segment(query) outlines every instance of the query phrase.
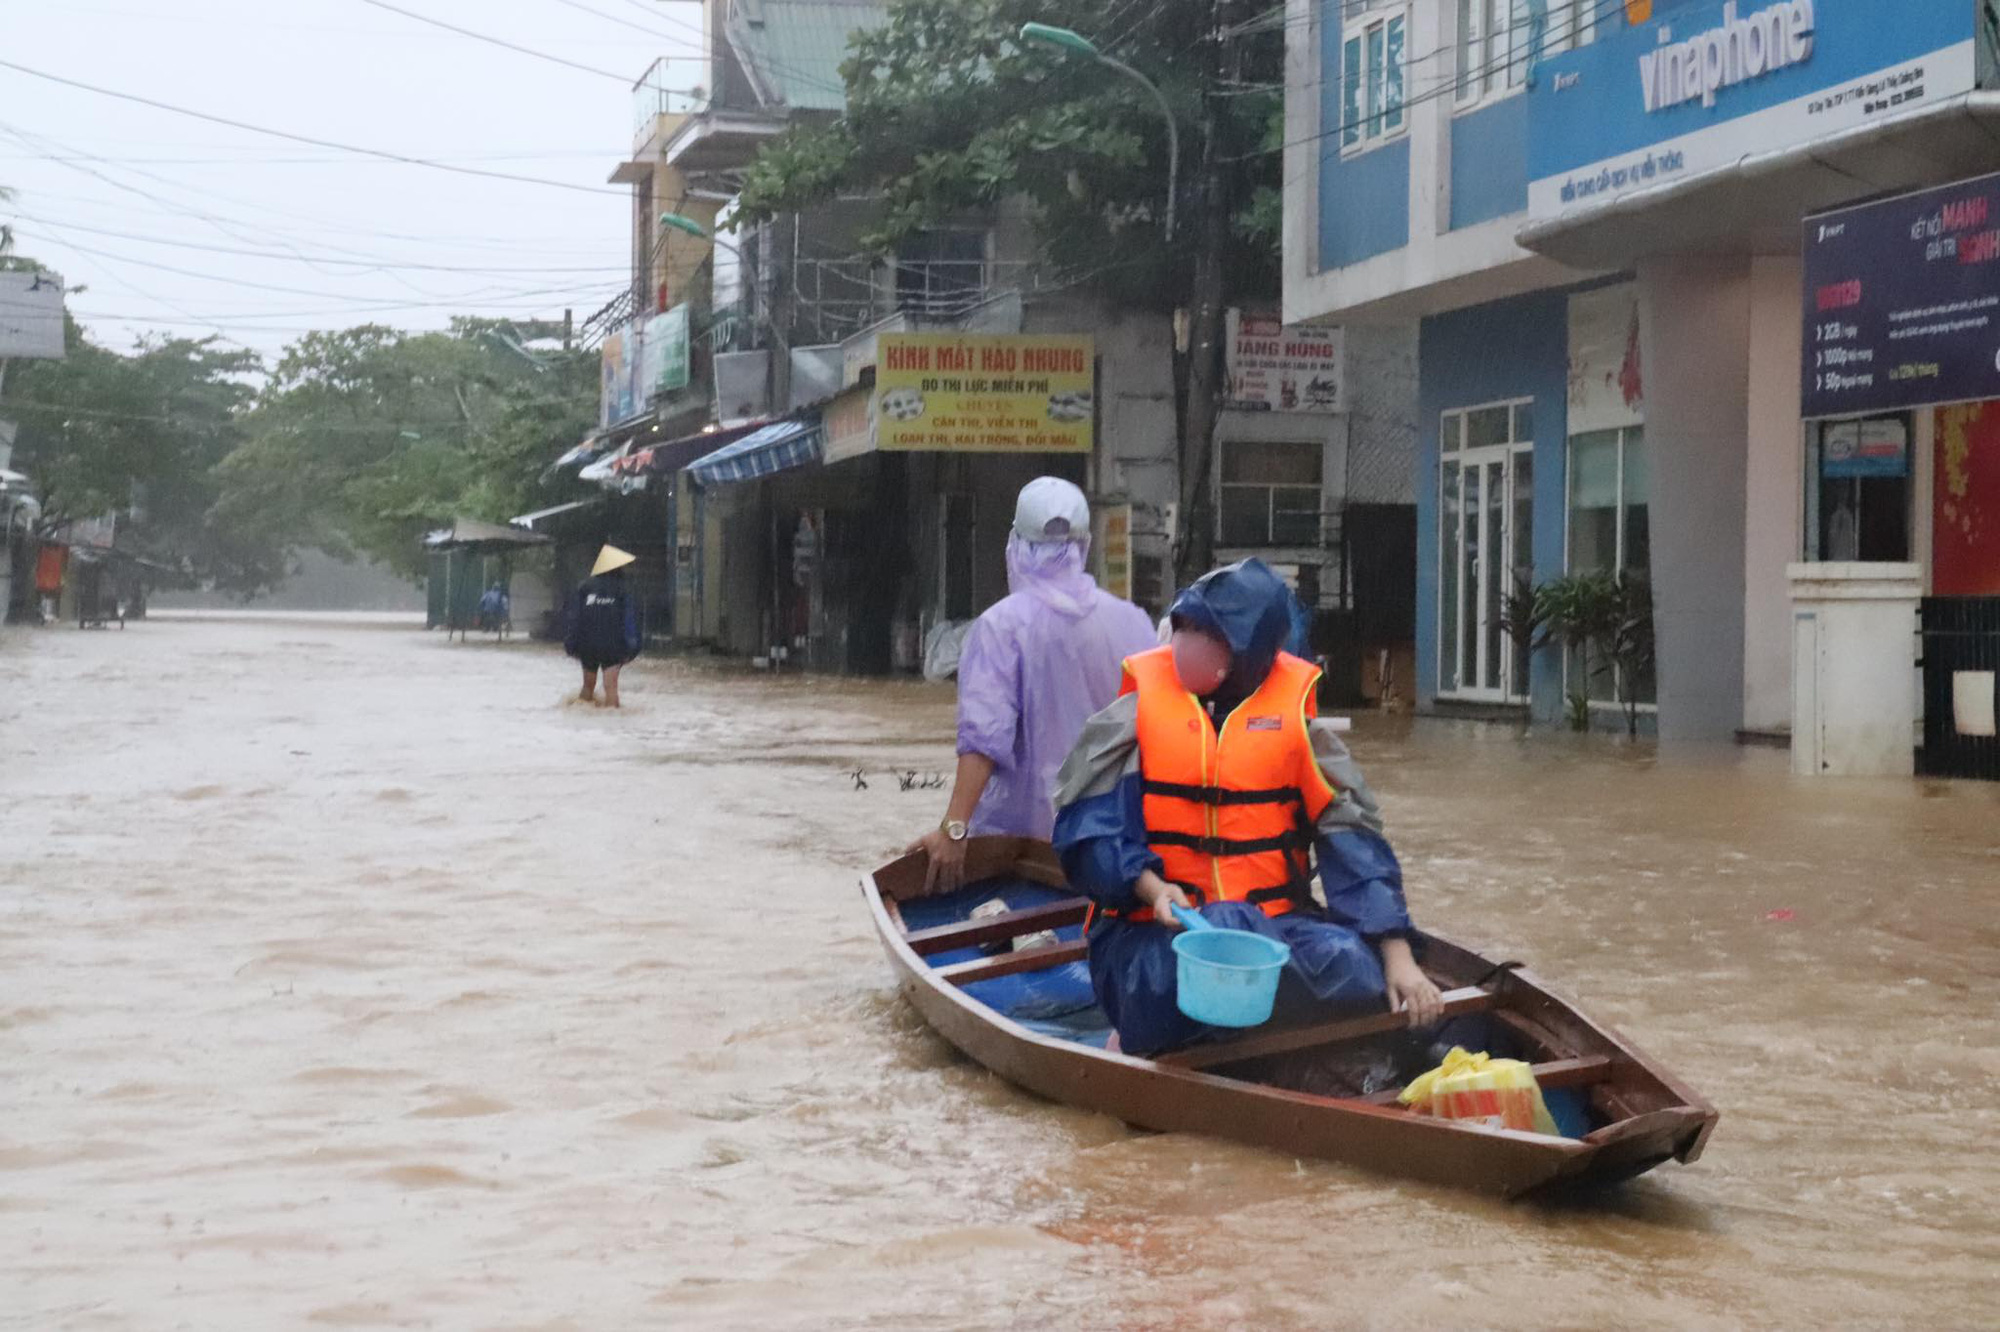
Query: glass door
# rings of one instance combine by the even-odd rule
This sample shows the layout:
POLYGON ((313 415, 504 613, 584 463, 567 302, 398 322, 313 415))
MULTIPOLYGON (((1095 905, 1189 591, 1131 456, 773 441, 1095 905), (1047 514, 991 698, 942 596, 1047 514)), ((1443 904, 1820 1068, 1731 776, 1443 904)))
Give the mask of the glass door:
POLYGON ((1525 693, 1527 682, 1505 629, 1507 599, 1515 580, 1515 568, 1530 558, 1532 453, 1527 447, 1502 446, 1467 450, 1442 460, 1440 484, 1440 548, 1439 695, 1475 701, 1504 702, 1525 693))

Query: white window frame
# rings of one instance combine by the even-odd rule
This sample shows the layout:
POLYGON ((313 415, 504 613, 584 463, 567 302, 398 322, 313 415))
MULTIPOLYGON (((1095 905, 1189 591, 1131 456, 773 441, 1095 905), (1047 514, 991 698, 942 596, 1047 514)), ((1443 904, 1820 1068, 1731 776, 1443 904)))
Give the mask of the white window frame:
POLYGON ((1327 467, 1324 442, 1303 437, 1274 439, 1233 439, 1218 441, 1214 472, 1214 539, 1219 549, 1319 549, 1325 545, 1327 467), (1226 460, 1230 451, 1239 447, 1270 444, 1296 447, 1315 456, 1319 478, 1314 487, 1317 491, 1315 539, 1310 543, 1278 543, 1274 533, 1277 517, 1275 493, 1278 489, 1301 490, 1306 488, 1303 483, 1229 482, 1224 480, 1226 460), (1265 540, 1257 542, 1229 541, 1223 529, 1224 515, 1223 499, 1228 490, 1260 489, 1267 491, 1265 540))
MULTIPOLYGON (((1532 436, 1543 424, 1534 419, 1527 439, 1517 429, 1522 407, 1533 417, 1536 405, 1532 394, 1449 408, 1440 413, 1439 467, 1435 490, 1437 568, 1441 589, 1436 601, 1437 660, 1433 664, 1438 699, 1513 705, 1527 702, 1528 680, 1515 680, 1512 648, 1503 644, 1498 689, 1483 686, 1483 672, 1477 669, 1484 633, 1472 635, 1470 642, 1460 642, 1464 600, 1469 594, 1483 611, 1486 604, 1487 579, 1497 576, 1511 581, 1521 553, 1514 548, 1519 535, 1514 520, 1519 456, 1526 454, 1533 466, 1535 446, 1532 436), (1463 519, 1464 475, 1469 466, 1483 469, 1504 459, 1508 491, 1501 508, 1505 528, 1500 543, 1500 567, 1496 570, 1482 565, 1480 585, 1468 591, 1466 584, 1467 546, 1463 519), (1446 557, 1443 491, 1445 465, 1458 466, 1460 508, 1454 557, 1454 585, 1459 602, 1448 624, 1441 578, 1446 557), (1508 412, 1508 438, 1491 444, 1467 446, 1470 415, 1503 408, 1508 412), (1452 634, 1454 667, 1457 677, 1448 687, 1443 675, 1445 634, 1452 634), (1475 662, 1471 684, 1466 684, 1466 654, 1469 646, 1475 662), (1446 439, 1456 436, 1457 446, 1445 448, 1446 439)), ((1482 495, 1480 513, 1487 512, 1486 497, 1482 495)))
POLYGON ((1409 126, 1408 92, 1410 12, 1406 4, 1378 5, 1372 0, 1345 0, 1340 53, 1340 101, 1336 131, 1343 157, 1355 156, 1406 136, 1409 126), (1348 89, 1355 73, 1350 56, 1361 70, 1362 86, 1358 117, 1350 119, 1348 89), (1380 69, 1369 70, 1370 41, 1379 34, 1384 55, 1380 69), (1388 59, 1392 30, 1401 34, 1400 61, 1388 59), (1387 105, 1394 74, 1394 105, 1387 105))
MULTIPOLYGON (((1642 437, 1642 447, 1651 447, 1642 423, 1571 435, 1564 450, 1563 533, 1563 567, 1566 575, 1577 572, 1572 563, 1573 465, 1575 440, 1587 435, 1616 433, 1618 440, 1615 475, 1615 485, 1614 564, 1610 571, 1615 577, 1626 573, 1627 515, 1624 500, 1625 465, 1630 437, 1636 432, 1642 437)), ((1616 699, 1624 690, 1617 665, 1613 663, 1614 698, 1610 700, 1590 699, 1587 704, 1591 711, 1623 713, 1625 706, 1616 699)), ((1563 694, 1566 701, 1571 695, 1571 661, 1568 653, 1563 653, 1563 694)), ((1640 714, 1657 713, 1658 703, 1641 701, 1636 706, 1640 714)), ((1649 493, 1646 502, 1649 523, 1652 514, 1649 493)), ((1649 565, 1645 573, 1649 583, 1653 572, 1649 565)), ((1657 663, 1655 686, 1657 699, 1657 663)))
MULTIPOLYGON (((1457 0, 1454 13, 1455 86, 1453 94, 1454 114, 1477 110, 1524 91, 1530 62, 1530 0, 1457 0)), ((1547 27, 1540 57, 1550 58, 1593 42, 1605 0, 1547 0, 1547 27)))

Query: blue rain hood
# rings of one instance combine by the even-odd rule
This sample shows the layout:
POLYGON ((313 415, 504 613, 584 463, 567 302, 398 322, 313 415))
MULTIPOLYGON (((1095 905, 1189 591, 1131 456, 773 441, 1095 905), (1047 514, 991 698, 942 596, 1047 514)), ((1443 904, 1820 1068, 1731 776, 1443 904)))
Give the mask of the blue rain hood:
POLYGON ((1220 690, 1243 698, 1260 686, 1293 635, 1295 597, 1279 575, 1255 557, 1211 571, 1179 594, 1168 611, 1172 622, 1212 633, 1230 645, 1233 657, 1230 673, 1220 690))

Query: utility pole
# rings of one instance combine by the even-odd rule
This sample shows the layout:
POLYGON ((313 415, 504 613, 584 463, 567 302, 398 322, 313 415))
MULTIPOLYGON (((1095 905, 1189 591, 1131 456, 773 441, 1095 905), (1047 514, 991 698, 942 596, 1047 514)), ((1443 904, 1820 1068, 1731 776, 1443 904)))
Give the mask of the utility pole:
POLYGON ((1225 322, 1223 265, 1231 205, 1229 175, 1218 139, 1218 104, 1220 88, 1239 79, 1242 47, 1225 36, 1230 0, 1215 0, 1202 98, 1201 153, 1197 174, 1196 251, 1192 267, 1180 463, 1180 526, 1174 551, 1176 580, 1183 587, 1210 569, 1214 546, 1211 472, 1224 369, 1222 350, 1225 322))

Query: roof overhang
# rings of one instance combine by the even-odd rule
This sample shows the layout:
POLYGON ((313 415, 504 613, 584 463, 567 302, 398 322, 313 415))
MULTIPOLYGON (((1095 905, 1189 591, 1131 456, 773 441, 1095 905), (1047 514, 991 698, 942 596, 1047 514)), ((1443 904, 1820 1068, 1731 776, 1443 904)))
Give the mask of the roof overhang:
POLYGON ((610 184, 638 184, 650 179, 655 168, 655 162, 645 158, 636 158, 631 160, 620 162, 607 179, 610 184))
POLYGON ((749 163, 763 144, 784 131, 787 122, 781 118, 725 111, 712 111, 691 119, 670 137, 663 146, 663 160, 684 172, 703 172, 739 169, 749 163))
POLYGON ((1973 92, 1779 151, 1747 155, 1730 166, 1682 181, 1638 191, 1520 229, 1516 240, 1524 248, 1576 269, 1611 270, 1626 267, 1642 256, 1682 253, 1798 253, 1803 216, 1868 198, 1992 172, 2000 126, 2000 92, 1973 92))

